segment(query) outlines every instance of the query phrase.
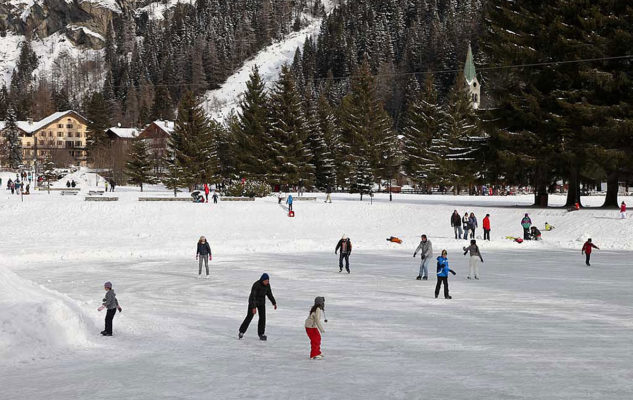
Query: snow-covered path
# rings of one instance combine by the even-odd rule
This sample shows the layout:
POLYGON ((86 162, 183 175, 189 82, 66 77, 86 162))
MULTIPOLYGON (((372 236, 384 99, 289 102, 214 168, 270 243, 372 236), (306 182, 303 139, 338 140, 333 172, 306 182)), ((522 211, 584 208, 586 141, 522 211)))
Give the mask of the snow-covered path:
MULTIPOLYGON (((0 192, 0 262, 0 397, 10 399, 126 398, 139 399, 277 398, 282 399, 405 399, 438 398, 463 399, 628 399, 633 389, 633 350, 632 233, 631 220, 617 220, 615 211, 595 209, 569 213, 559 209, 531 210, 529 197, 488 198, 396 195, 392 204, 381 194, 370 204, 352 196, 336 193, 333 203, 296 201, 296 218, 288 218, 272 198, 243 203, 198 204, 188 203, 140 203, 135 188, 117 188, 118 203, 84 203, 83 196, 90 187, 82 187, 78 197, 40 192, 21 198, 0 192), (460 251, 465 241, 453 239, 448 217, 454 208, 492 215, 493 242, 480 244, 485 261, 479 282, 466 280, 467 260, 460 251), (421 232, 429 234, 436 253, 445 247, 457 276, 450 278, 452 300, 433 299, 434 280, 416 281, 419 260, 411 257, 421 232), (268 308, 268 343, 257 341, 255 320, 242 342, 235 338, 245 313, 249 288, 262 272, 268 272, 279 309, 268 308), (314 298, 325 295, 328 322, 323 343, 324 361, 308 361, 309 344, 302 325, 314 298), (124 311, 114 319, 114 338, 100 337, 104 314, 96 312, 106 279, 112 281, 124 311), (539 227, 547 221, 558 227, 544 234, 545 241, 517 244, 503 238, 520 232, 519 219, 527 210, 539 227), (201 233, 209 237, 214 253, 211 280, 196 280, 195 243, 201 233), (339 274, 333 246, 343 232, 353 238, 352 274, 339 274), (591 269, 584 266, 579 247, 589 234, 602 249, 594 253, 591 269), (391 234, 405 239, 401 246, 384 241, 391 234)), ((169 195, 152 189, 144 195, 169 195)), ((585 200, 587 204, 600 204, 599 198, 585 200)))

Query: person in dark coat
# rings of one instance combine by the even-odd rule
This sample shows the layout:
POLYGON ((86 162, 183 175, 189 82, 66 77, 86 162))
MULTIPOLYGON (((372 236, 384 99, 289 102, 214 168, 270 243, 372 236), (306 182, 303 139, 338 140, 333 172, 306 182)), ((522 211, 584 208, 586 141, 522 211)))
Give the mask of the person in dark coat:
POLYGON ((343 260, 345 260, 345 267, 348 273, 350 273, 349 260, 349 256, 351 255, 352 247, 351 240, 344 234, 337 244, 335 251, 336 255, 340 248, 339 267, 339 272, 342 272, 343 266, 343 260))
POLYGON ((196 259, 199 260, 199 272, 198 277, 201 278, 202 276, 202 266, 204 261, 206 271, 206 278, 209 278, 209 267, 208 263, 211 258, 212 260, 212 255, 210 246, 205 236, 201 236, 197 244, 197 248, 196 259))
POLYGON ((275 310, 278 308, 269 283, 269 275, 265 272, 253 285, 250 293, 247 314, 239 330, 238 338, 242 339, 247 329, 255 314, 259 311, 258 330, 259 339, 263 341, 267 340, 265 333, 266 318, 265 299, 267 296, 272 303, 275 310))
POLYGON ((462 233, 461 217, 457 211, 458 210, 454 210, 453 214, 451 216, 451 225, 454 229, 455 237, 455 239, 461 239, 462 233))

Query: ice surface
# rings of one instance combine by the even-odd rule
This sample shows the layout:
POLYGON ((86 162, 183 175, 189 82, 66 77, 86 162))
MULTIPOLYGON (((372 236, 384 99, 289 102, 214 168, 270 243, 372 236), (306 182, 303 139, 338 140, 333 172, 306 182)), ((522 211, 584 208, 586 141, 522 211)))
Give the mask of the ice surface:
MULTIPOLYGON (((628 220, 617 220, 617 211, 593 209, 569 213, 561 209, 530 209, 531 196, 493 197, 395 195, 391 204, 383 194, 361 203, 356 195, 333 194, 333 204, 325 204, 321 193, 316 202, 295 202, 296 218, 289 218, 274 198, 241 203, 198 204, 188 203, 140 203, 136 187, 117 187, 117 203, 86 203, 81 196, 95 185, 83 169, 74 175, 82 180, 80 196, 64 196, 39 191, 23 200, 0 191, 0 294, 0 385, 5 399, 131 398, 138 399, 435 399, 629 399, 633 388, 631 358, 633 347, 631 240, 633 229, 628 220), (454 239, 449 220, 452 210, 475 212, 481 222, 485 213, 491 213, 493 242, 479 244, 484 258, 480 281, 467 281, 467 260, 460 250, 466 241, 454 239), (411 257, 421 233, 429 234, 436 254, 446 247, 451 267, 459 275, 449 278, 452 300, 433 299, 434 279, 416 282, 419 260, 411 257), (262 272, 268 272, 279 309, 268 308, 267 343, 257 341, 255 320, 242 342, 235 338, 245 313, 249 288, 262 272), (324 361, 308 361, 309 344, 302 325, 314 298, 326 296, 327 331, 323 338, 324 361), (97 312, 106 279, 112 281, 124 311, 114 319, 114 338, 100 337, 103 315, 97 312), (525 211, 540 228, 547 220, 557 228, 543 233, 544 241, 517 244, 503 238, 521 233, 519 222, 525 211), (200 235, 208 237, 213 250, 212 279, 196 280, 195 242, 200 235), (334 247, 343 232, 353 240, 352 274, 339 274, 334 247), (591 269, 586 267, 579 248, 589 234, 602 249, 594 252, 591 269), (384 240, 391 234, 405 240, 401 246, 384 240)), ((169 196, 160 186, 150 186, 144 196, 169 196)), ((602 198, 583 198, 586 204, 600 205, 602 198)), ((553 197, 553 203, 564 203, 564 197, 553 197)))

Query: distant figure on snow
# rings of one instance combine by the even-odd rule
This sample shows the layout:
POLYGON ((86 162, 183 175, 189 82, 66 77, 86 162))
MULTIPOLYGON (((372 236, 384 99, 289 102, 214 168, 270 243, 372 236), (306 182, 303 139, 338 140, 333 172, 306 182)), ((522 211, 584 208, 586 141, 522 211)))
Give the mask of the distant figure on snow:
POLYGON ((264 273, 252 286, 249 298, 247 314, 242 324, 239 329, 238 338, 242 339, 252 320, 255 314, 259 311, 258 329, 258 333, 260 340, 264 341, 268 340, 265 334, 266 318, 265 298, 268 297, 276 311, 277 305, 270 286, 268 273, 264 273))
POLYGON ((70 180, 69 182, 67 179, 66 186, 68 188, 72 187, 71 186, 70 180))
POLYGON ((592 243, 592 239, 590 237, 584 244, 581 251, 581 254, 584 253, 586 257, 586 265, 590 267, 590 257, 592 252, 592 248, 599 249, 599 247, 592 243))
POLYGON ((332 191, 330 186, 328 186, 326 190, 326 198, 325 202, 328 203, 332 203, 331 194, 332 191))
POLYGON ((115 293, 112 288, 112 283, 108 281, 104 283, 104 289, 106 292, 102 305, 98 309, 98 311, 102 311, 105 307, 107 310, 105 321, 105 329, 100 333, 104 336, 112 336, 112 322, 117 310, 122 313, 122 309, 119 304, 115 293))
POLYGON ((483 228, 484 234, 483 239, 486 240, 490 241, 490 232, 491 228, 490 219, 490 214, 486 214, 485 218, 483 220, 483 228))
POLYGON ((421 257, 421 261, 420 265, 419 274, 416 278, 418 280, 428 280, 428 267, 430 263, 433 254, 432 245, 431 241, 428 240, 426 234, 422 234, 420 243, 414 252, 413 257, 415 258, 419 250, 421 257))
POLYGON ((108 182, 107 180, 104 180, 105 182, 104 181, 105 189, 106 194, 108 191, 108 182))
POLYGON ((442 284, 444 284, 444 295, 445 299, 453 299, 449 294, 448 279, 448 274, 449 272, 454 275, 456 275, 455 271, 451 270, 447 259, 447 250, 442 250, 441 256, 437 257, 437 282, 435 290, 435 298, 438 298, 439 292, 442 284))
POLYGON ((343 266, 343 260, 345 260, 345 267, 348 273, 350 273, 349 261, 349 257, 352 251, 352 246, 351 241, 344 233, 342 237, 338 242, 335 249, 335 253, 336 255, 340 248, 339 267, 339 272, 342 272, 343 266))
POLYGON ((204 260, 206 272, 206 278, 209 278, 209 260, 212 260, 212 255, 210 246, 205 237, 206 236, 201 236, 197 244, 197 248, 196 259, 199 260, 199 273, 198 278, 202 278, 202 265, 204 260))
POLYGON ((545 226, 544 230, 546 231, 550 231, 554 229, 555 229, 555 227, 547 222, 545 222, 545 226))
MULTIPOLYGON (((324 315, 324 307, 325 297, 316 297, 314 303, 309 312, 309 316, 305 321, 304 325, 311 344, 310 358, 314 360, 321 359, 323 358, 320 347, 321 343, 321 334, 326 331, 321 323, 321 316, 324 315)), ((327 322, 326 318, 325 322, 327 322)))
POLYGON ((478 222, 473 212, 471 212, 469 218, 469 227, 471 231, 470 237, 473 239, 475 238, 475 231, 478 226, 478 222))
POLYGON ((471 279, 471 276, 474 276, 474 279, 479 279, 479 261, 484 262, 479 249, 476 243, 476 240, 471 240, 469 247, 463 247, 464 255, 470 252, 469 267, 469 274, 466 279, 471 279))
POLYGON ((206 182, 204 185, 205 201, 205 203, 208 203, 210 190, 208 185, 206 182))
POLYGON ((293 211, 293 198, 291 194, 289 194, 286 201, 286 204, 288 204, 288 207, 289 211, 293 211))
POLYGON ((218 195, 216 191, 214 190, 212 197, 214 204, 217 204, 218 200, 218 195))
POLYGON ((530 229, 530 235, 532 240, 542 240, 542 235, 540 231, 536 226, 532 226, 530 229))
POLYGON ((530 228, 532 224, 532 222, 527 212, 525 215, 522 219, 521 222, 521 226, 523 227, 524 233, 524 240, 530 240, 529 231, 530 228))
POLYGON ((451 227, 453 227, 455 236, 455 239, 461 239, 463 233, 462 230, 461 219, 459 213, 455 209, 453 213, 451 216, 451 227))
POLYGON ((620 218, 622 219, 626 219, 626 204, 623 200, 621 203, 620 210, 620 218))
POLYGON ((469 220, 469 216, 467 212, 466 212, 462 218, 462 225, 464 233, 463 238, 463 239, 467 240, 468 238, 468 234, 470 230, 469 220))
POLYGON ((75 183, 74 178, 71 182, 71 187, 74 188, 76 187, 76 181, 75 183))

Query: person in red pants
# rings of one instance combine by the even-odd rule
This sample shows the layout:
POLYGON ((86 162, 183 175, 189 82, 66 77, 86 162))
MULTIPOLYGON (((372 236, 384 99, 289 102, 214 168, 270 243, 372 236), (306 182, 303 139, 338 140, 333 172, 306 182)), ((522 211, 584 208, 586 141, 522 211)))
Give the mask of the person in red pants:
POLYGON ((314 360, 321 359, 323 358, 320 347, 321 343, 321 333, 325 332, 323 325, 321 323, 321 315, 324 314, 324 304, 325 300, 324 297, 316 297, 315 302, 310 311, 309 317, 306 319, 305 324, 306 331, 311 343, 311 347, 310 358, 314 360))

